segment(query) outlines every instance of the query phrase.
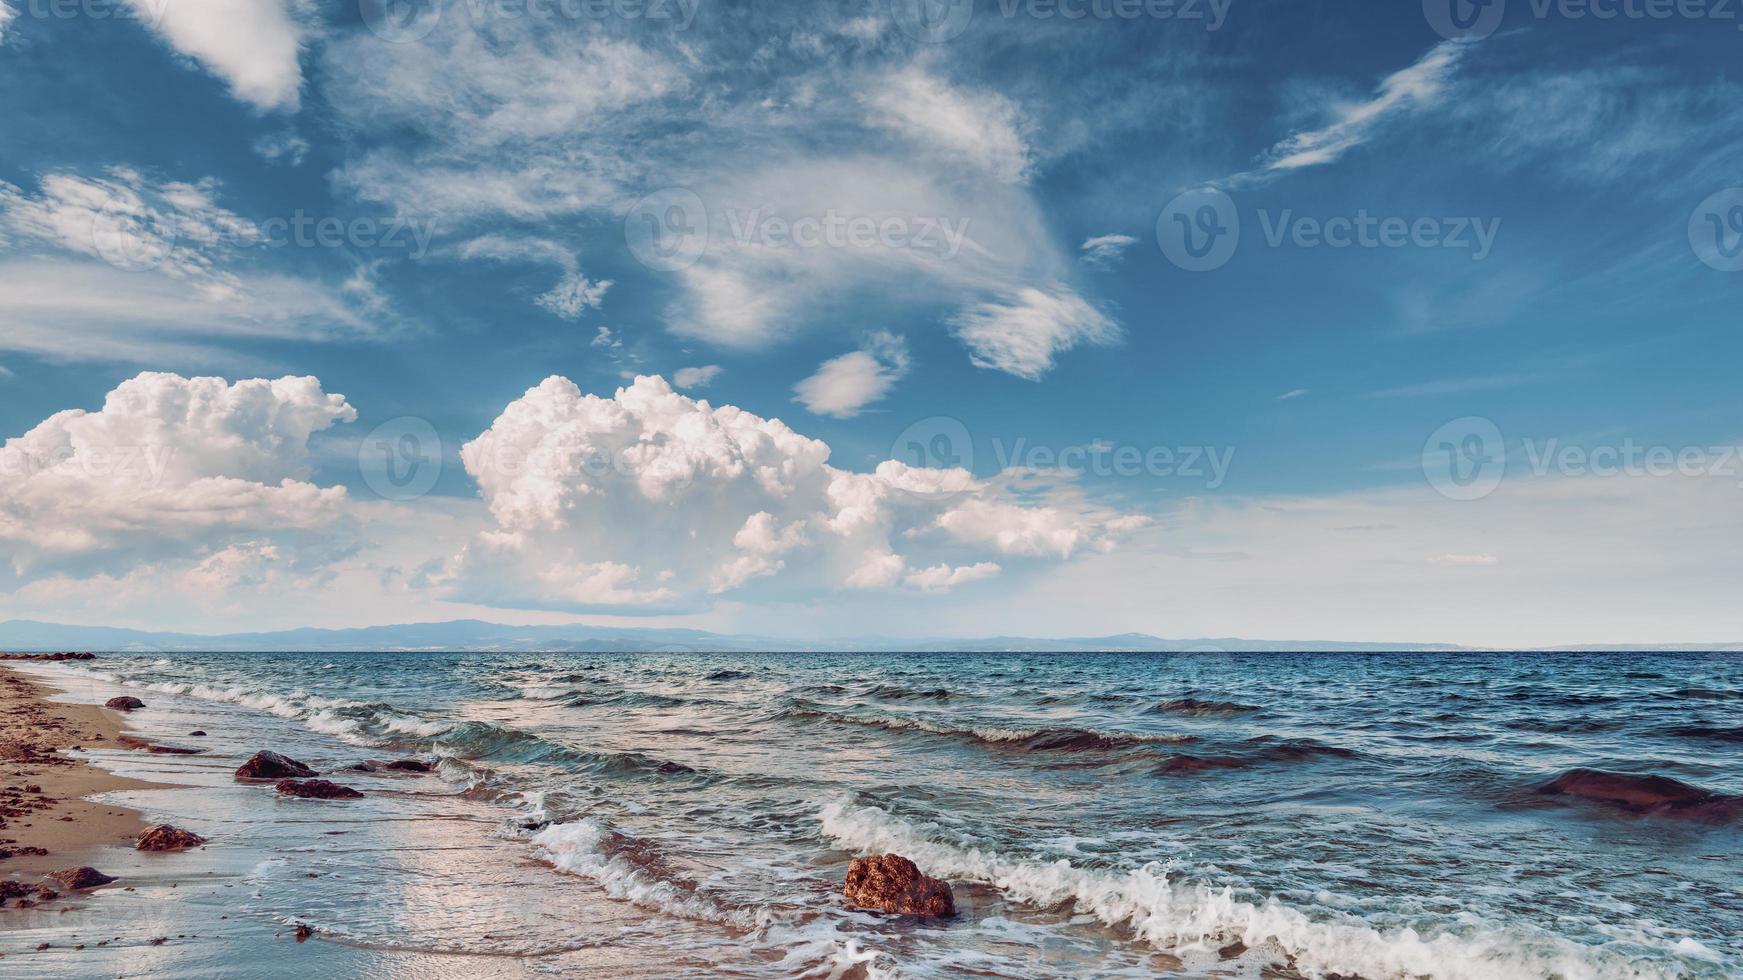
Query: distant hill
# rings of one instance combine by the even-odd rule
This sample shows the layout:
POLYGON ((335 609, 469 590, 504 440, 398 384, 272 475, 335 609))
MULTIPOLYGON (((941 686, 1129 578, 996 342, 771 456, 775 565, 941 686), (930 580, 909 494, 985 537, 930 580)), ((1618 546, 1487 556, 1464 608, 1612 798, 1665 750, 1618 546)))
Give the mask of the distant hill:
POLYGON ((1350 643, 1330 641, 1262 641, 1234 638, 1169 640, 1144 634, 1065 638, 996 637, 980 639, 910 639, 871 637, 808 642, 680 629, 614 628, 587 626, 509 626, 474 620, 333 630, 308 628, 271 632, 207 635, 65 625, 15 620, 0 623, 0 651, 237 651, 373 652, 378 651, 629 652, 795 652, 911 651, 916 652, 1304 652, 1452 651, 1464 649, 1453 645, 1350 643))

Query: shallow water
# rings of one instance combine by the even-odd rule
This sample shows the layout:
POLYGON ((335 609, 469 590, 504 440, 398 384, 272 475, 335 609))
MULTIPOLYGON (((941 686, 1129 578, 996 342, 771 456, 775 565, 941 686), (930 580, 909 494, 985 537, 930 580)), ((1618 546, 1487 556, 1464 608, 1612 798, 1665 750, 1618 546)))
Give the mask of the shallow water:
POLYGON ((245 867, 229 866, 242 918, 315 924, 325 939, 387 953, 376 975, 417 975, 417 955, 467 956, 482 976, 505 956, 520 973, 953 976, 1324 975, 1470 977, 1728 977, 1743 974, 1743 829, 1622 813, 1534 792, 1558 773, 1580 766, 1664 774, 1717 792, 1742 793, 1743 660, 1733 655, 710 655, 681 652, 655 655, 246 654, 121 656, 42 669, 96 697, 117 684, 155 692, 133 722, 163 740, 212 750, 187 758, 97 753, 104 765, 177 771, 196 799, 212 821, 252 826, 245 867), (946 925, 887 920, 846 908, 838 896, 848 859, 894 850, 955 883, 964 915, 946 925), (440 757, 437 776, 342 778, 370 795, 355 805, 283 801, 228 780, 243 755, 274 746, 329 771, 369 757, 440 757))

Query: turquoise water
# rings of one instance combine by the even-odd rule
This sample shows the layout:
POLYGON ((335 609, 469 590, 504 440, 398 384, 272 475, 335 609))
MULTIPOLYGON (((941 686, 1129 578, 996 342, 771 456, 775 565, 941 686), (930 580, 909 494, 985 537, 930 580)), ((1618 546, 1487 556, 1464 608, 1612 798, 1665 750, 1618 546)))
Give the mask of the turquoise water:
POLYGON ((209 790, 212 818, 242 819, 262 802, 225 784, 224 773, 254 748, 281 747, 329 770, 370 757, 440 758, 438 775, 394 781, 357 776, 371 796, 344 818, 396 838, 356 859, 316 840, 332 828, 316 819, 275 824, 282 851, 317 850, 307 861, 266 860, 242 872, 259 914, 303 922, 359 947, 514 956, 522 970, 573 973, 581 963, 664 955, 674 971, 752 976, 1139 976, 1728 977, 1743 974, 1743 831, 1737 825, 1633 814, 1535 792, 1562 771, 1582 766, 1666 775, 1716 792, 1743 793, 1743 660, 1733 655, 1605 654, 1525 655, 717 655, 680 652, 653 655, 309 654, 122 655, 52 670, 101 694, 117 684, 153 693, 135 722, 168 741, 195 723, 211 731, 210 755, 172 761, 209 790), (856 854, 895 850, 955 884, 964 915, 947 925, 892 921, 847 908, 838 897, 847 861, 856 854))

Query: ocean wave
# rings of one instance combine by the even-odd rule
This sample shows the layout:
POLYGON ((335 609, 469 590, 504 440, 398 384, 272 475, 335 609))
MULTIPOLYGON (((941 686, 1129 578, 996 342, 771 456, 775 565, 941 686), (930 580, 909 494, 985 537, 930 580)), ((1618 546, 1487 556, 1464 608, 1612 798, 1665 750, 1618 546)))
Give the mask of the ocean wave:
POLYGON ((1040 908, 1071 907, 1160 950, 1176 954, 1215 950, 1237 942, 1249 949, 1242 957, 1264 956, 1308 975, 1346 975, 1382 980, 1429 978, 1436 980, 1484 980, 1513 976, 1555 976, 1583 980, 1654 980, 1693 975, 1691 968, 1711 969, 1711 952, 1691 939, 1653 949, 1651 961, 1622 949, 1584 945, 1528 927, 1491 927, 1466 921, 1425 934, 1405 925, 1382 927, 1345 915, 1339 922, 1317 919, 1274 898, 1253 901, 1236 895, 1234 888, 1173 880, 1158 862, 1131 869, 1081 868, 1063 859, 1049 863, 1010 856, 966 841, 948 842, 950 834, 937 825, 912 822, 878 808, 835 798, 823 804, 818 814, 822 833, 836 848, 856 853, 900 853, 931 875, 992 886, 1014 901, 1040 908))
POLYGON ((1656 734, 1681 738, 1737 742, 1743 740, 1743 727, 1706 724, 1694 724, 1692 725, 1666 726, 1655 730, 1656 734))
POLYGON ((924 700, 941 701, 952 700, 958 696, 952 691, 942 688, 926 690, 918 690, 890 684, 879 684, 869 690, 866 696, 887 700, 924 700))
POLYGON ((677 762, 631 752, 602 752, 580 749, 521 730, 473 720, 460 724, 436 739, 432 747, 437 756, 472 762, 513 763, 529 764, 538 763, 558 765, 570 770, 598 775, 653 775, 714 780, 720 777, 677 762))
POLYGON ((644 843, 613 830, 594 818, 583 818, 575 821, 548 826, 533 836, 532 842, 539 856, 559 871, 588 879, 601 887, 608 896, 673 916, 709 922, 749 932, 767 924, 772 918, 766 910, 738 907, 702 892, 694 882, 662 873, 657 860, 644 843))
POLYGON ((1743 691, 1691 687, 1681 689, 1671 692, 1670 696, 1684 699, 1718 701, 1743 700, 1743 691))
POLYGON ((426 740, 453 729, 454 722, 420 717, 383 702, 368 702, 319 696, 299 688, 286 691, 271 691, 242 685, 188 681, 149 681, 117 672, 79 669, 66 672, 130 688, 241 706, 266 712, 282 719, 300 722, 305 728, 360 747, 377 748, 398 745, 401 735, 426 740))
POLYGON ((1167 700, 1153 705, 1148 711, 1155 713, 1178 714, 1204 716, 1221 716, 1250 713, 1263 710, 1256 706, 1224 701, 1204 700, 1188 697, 1167 700))
POLYGON ((1072 727, 1030 727, 991 725, 954 724, 910 716, 881 713, 851 713, 797 705, 782 712, 781 717, 797 720, 820 720, 838 724, 881 728, 891 731, 916 731, 971 740, 999 748, 1038 753, 1053 752, 1105 751, 1160 744, 1181 744, 1196 740, 1190 735, 1108 732, 1072 727))
POLYGON ((607 694, 595 694, 584 692, 573 692, 553 699, 560 704, 570 707, 593 707, 606 706, 644 708, 674 708, 699 703, 693 700, 648 692, 621 691, 607 694))

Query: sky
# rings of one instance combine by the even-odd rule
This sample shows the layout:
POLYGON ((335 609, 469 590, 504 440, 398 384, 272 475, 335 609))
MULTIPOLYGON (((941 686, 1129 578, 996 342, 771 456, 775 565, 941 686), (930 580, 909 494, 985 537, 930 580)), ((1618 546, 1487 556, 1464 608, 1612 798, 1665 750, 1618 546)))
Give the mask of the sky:
POLYGON ((0 617, 205 632, 446 620, 675 626, 792 637, 1153 635, 1522 645, 1743 640, 1743 475, 1738 302, 1743 293, 1743 19, 1729 5, 1438 0, 1389 4, 1240 0, 740 0, 0 0, 0 617))

